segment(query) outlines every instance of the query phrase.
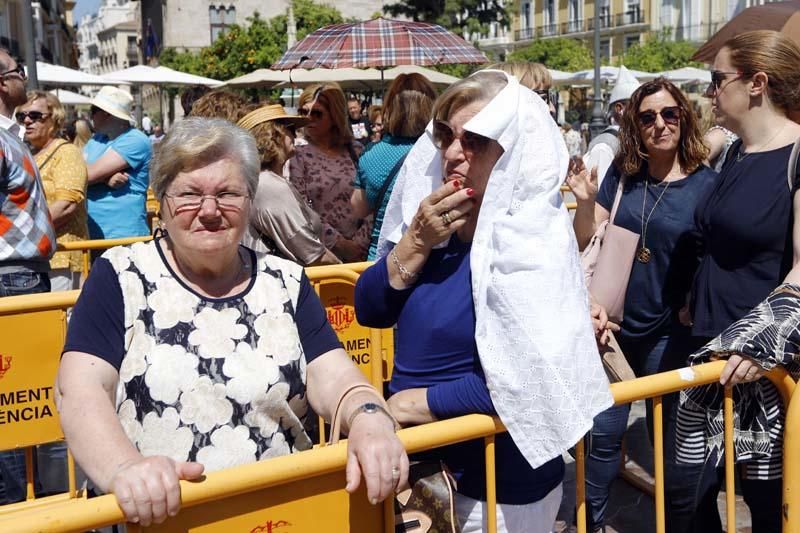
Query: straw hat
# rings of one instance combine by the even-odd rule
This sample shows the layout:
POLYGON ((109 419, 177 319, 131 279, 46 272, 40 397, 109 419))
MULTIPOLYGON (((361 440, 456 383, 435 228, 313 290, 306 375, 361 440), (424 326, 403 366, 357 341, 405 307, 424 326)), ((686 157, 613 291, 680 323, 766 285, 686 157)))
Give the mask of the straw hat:
POLYGON ((128 92, 112 86, 104 86, 91 101, 91 105, 99 108, 111 115, 122 120, 130 122, 132 121, 131 111, 133 102, 133 98, 128 92))
POLYGON ((633 93, 641 84, 630 72, 626 67, 620 66, 615 86, 611 93, 609 100, 609 104, 622 100, 629 100, 633 93))
POLYGON ((275 120, 280 120, 298 127, 303 126, 308 122, 308 118, 300 116, 287 114, 284 108, 279 104, 273 104, 261 107, 249 113, 240 119, 237 125, 245 129, 249 130, 262 123, 275 120))

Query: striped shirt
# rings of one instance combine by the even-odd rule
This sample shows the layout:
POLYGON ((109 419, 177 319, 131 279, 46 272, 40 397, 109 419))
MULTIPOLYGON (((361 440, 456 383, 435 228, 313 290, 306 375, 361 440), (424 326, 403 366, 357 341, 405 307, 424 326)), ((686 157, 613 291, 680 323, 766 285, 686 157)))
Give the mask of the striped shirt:
POLYGON ((55 251, 56 239, 39 173, 33 157, 23 142, 5 127, 0 127, 0 273, 28 270, 45 272, 49 270, 49 260, 55 251))

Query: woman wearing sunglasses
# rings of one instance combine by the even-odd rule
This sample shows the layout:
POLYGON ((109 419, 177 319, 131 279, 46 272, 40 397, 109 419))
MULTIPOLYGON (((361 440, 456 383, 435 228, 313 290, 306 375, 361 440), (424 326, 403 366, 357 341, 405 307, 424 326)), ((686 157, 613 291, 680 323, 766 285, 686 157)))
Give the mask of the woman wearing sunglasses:
MULTIPOLYGON (((362 274, 356 288, 356 312, 359 323, 378 328, 397 324, 395 365, 390 386, 389 406, 401 425, 412 425, 474 413, 498 415, 510 432, 496 436, 498 532, 538 533, 551 531, 560 504, 564 469, 561 453, 575 443, 591 426, 593 416, 611 405, 608 383, 599 360, 569 217, 559 191, 568 163, 566 146, 544 102, 514 77, 497 70, 483 70, 450 86, 434 104, 432 123, 407 156, 388 205, 378 249, 379 260, 362 274)), ((443 448, 429 456, 445 462, 459 480, 454 511, 463 532, 485 531, 486 489, 483 440, 443 448)))
POLYGON ((267 105, 251 111, 238 122, 239 126, 248 130, 255 138, 261 160, 261 171, 251 210, 250 225, 243 241, 245 245, 258 252, 269 252, 306 266, 317 264, 331 264, 340 262, 321 242, 322 225, 319 215, 311 209, 294 187, 282 175, 285 162, 294 154, 295 129, 304 125, 308 121, 302 117, 287 115, 282 105, 267 105))
MULTIPOLYGON (((583 168, 570 180, 578 204, 573 224, 579 245, 583 250, 601 223, 608 219, 617 194, 621 191, 621 199, 613 223, 640 235, 625 298, 624 313, 617 339, 636 376, 642 376, 683 367, 691 346, 689 329, 678 321, 679 310, 684 306, 696 263, 698 244, 694 234, 694 212, 698 201, 715 183, 715 172, 703 165, 707 153, 696 117, 685 95, 669 81, 659 78, 642 85, 633 92, 620 126, 620 150, 598 192, 596 175, 583 168)), ((596 418, 586 468, 589 521, 594 530, 603 530, 610 487, 619 470, 622 438, 627 426, 629 405, 614 406, 596 418)), ((684 531, 676 517, 686 505, 686 485, 675 459, 674 438, 677 395, 664 396, 665 456, 668 526, 672 531, 684 531)))
MULTIPOLYGON (((712 69, 712 81, 707 91, 717 123, 741 137, 730 149, 716 185, 697 207, 696 221, 704 242, 704 251, 692 289, 691 317, 685 319, 701 343, 723 333, 728 338, 743 338, 727 329, 757 307, 782 283, 800 283, 800 269, 797 265, 799 225, 795 192, 798 182, 787 183, 787 167, 793 144, 800 136, 800 126, 787 116, 790 111, 800 109, 800 47, 789 38, 775 31, 744 32, 728 41, 716 55, 712 69)), ((741 489, 752 516, 753 533, 781 531, 781 503, 783 407, 774 387, 763 377, 763 371, 775 365, 764 360, 775 355, 778 339, 756 359, 741 355, 740 350, 719 356, 729 357, 719 383, 725 386, 746 383, 736 387, 736 461, 741 463, 741 489), (753 419, 756 412, 765 416, 753 419)), ((723 441, 716 423, 706 427, 705 419, 721 420, 720 385, 690 392, 681 408, 679 442, 707 443, 682 450, 682 458, 697 469, 694 523, 697 530, 714 533, 722 531, 716 501, 724 477, 717 467, 722 454, 718 443, 723 441)), ((759 316, 744 327, 777 325, 774 316, 759 316)), ((706 349, 690 358, 692 364, 707 361, 713 350, 706 349)), ((800 304, 791 298, 783 303, 785 311, 800 304)), ((745 345, 757 345, 744 337, 745 345)))
POLYGON ((303 130, 308 144, 299 146, 289 165, 290 180, 309 206, 320 215, 323 223, 323 243, 343 262, 363 261, 366 257, 370 239, 371 225, 354 214, 350 203, 359 157, 364 147, 353 139, 352 129, 349 124, 345 96, 337 83, 326 83, 308 86, 301 95, 298 103, 299 115, 309 118, 303 130))
MULTIPOLYGON (((56 231, 58 244, 88 239, 87 216, 85 201, 87 188, 87 168, 79 148, 59 137, 65 118, 65 111, 57 97, 45 91, 30 91, 27 96, 29 100, 16 111, 16 120, 25 130, 25 140, 31 147, 41 174, 52 220, 56 231)), ((82 267, 81 251, 69 252, 57 252, 50 261, 50 275, 52 291, 78 289, 82 267)))

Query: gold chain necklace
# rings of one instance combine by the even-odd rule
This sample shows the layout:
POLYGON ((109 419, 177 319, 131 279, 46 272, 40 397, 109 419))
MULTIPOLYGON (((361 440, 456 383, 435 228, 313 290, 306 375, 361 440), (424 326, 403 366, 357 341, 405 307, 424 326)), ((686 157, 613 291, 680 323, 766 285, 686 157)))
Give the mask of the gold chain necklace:
POLYGON ((650 218, 664 195, 666 191, 671 183, 670 181, 667 182, 657 199, 653 207, 645 219, 645 211, 648 192, 648 186, 649 178, 645 178, 645 183, 643 199, 642 216, 642 229, 641 234, 642 244, 637 252, 636 257, 639 262, 646 264, 651 260, 652 255, 650 250, 646 245, 646 233, 650 218))

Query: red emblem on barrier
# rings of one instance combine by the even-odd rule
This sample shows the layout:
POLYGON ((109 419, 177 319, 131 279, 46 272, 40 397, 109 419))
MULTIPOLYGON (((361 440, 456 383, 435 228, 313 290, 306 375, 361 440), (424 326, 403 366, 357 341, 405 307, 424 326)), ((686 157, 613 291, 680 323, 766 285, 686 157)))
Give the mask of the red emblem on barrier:
POLYGON ((11 366, 12 356, 6 356, 0 355, 0 379, 2 379, 7 371, 10 370, 11 366))
POLYGON ((289 521, 282 520, 274 521, 270 520, 262 525, 257 526, 250 531, 250 533, 272 533, 278 530, 286 527, 290 527, 292 525, 289 521))
POLYGON ((328 303, 327 312, 328 320, 336 332, 340 333, 347 329, 355 319, 355 314, 353 308, 350 306, 345 306, 343 302, 344 298, 340 297, 336 297, 329 300, 328 303))

